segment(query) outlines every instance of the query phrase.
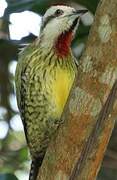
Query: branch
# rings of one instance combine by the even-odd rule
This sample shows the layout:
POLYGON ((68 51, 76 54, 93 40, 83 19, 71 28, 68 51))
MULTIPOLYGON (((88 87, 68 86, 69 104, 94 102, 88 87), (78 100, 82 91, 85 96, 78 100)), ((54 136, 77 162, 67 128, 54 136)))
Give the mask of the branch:
POLYGON ((54 180, 61 179, 68 180, 66 179, 94 180, 96 177, 98 172, 113 128, 116 116, 117 108, 116 90, 117 86, 117 52, 116 48, 117 38, 117 15, 116 11, 117 7, 117 0, 101 0, 98 8, 96 14, 95 21, 90 33, 86 49, 79 63, 78 71, 78 75, 75 82, 67 104, 64 112, 62 118, 64 123, 60 127, 57 133, 53 139, 48 149, 46 154, 41 168, 37 179, 42 180, 54 180))
MULTIPOLYGON (((97 151, 98 149, 100 139, 101 137, 103 141, 103 136, 105 135, 104 131, 106 123, 109 123, 110 117, 109 119, 109 115, 112 111, 113 106, 115 102, 117 99, 117 80, 116 80, 110 93, 105 104, 100 112, 99 116, 93 129, 91 134, 88 139, 88 140, 85 145, 80 157, 74 168, 74 169, 70 177, 70 180, 75 180, 75 179, 80 177, 83 169, 85 169, 85 164, 86 162, 89 164, 93 163, 94 159, 93 157, 93 161, 92 160, 91 155, 97 147, 97 151), (87 161, 92 161, 93 162, 91 162, 87 162, 87 161), (88 160, 89 156, 91 158, 88 160)), ((95 171, 97 170, 96 168, 95 171)), ((109 134, 110 136, 110 133, 109 134)), ((105 137, 104 138, 105 140, 105 137)), ((96 160, 97 162, 97 159, 96 160)), ((93 170, 94 172, 94 169, 93 170)))

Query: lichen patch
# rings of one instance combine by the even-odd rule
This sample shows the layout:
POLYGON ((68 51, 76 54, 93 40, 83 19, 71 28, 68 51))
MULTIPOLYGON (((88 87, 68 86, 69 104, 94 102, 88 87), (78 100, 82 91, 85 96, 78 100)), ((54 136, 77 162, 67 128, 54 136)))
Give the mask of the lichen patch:
POLYGON ((68 175, 63 172, 60 170, 59 170, 55 178, 55 180, 69 180, 69 179, 68 175))
POLYGON ((112 30, 109 18, 110 17, 106 14, 102 16, 100 20, 100 24, 98 30, 99 36, 102 42, 104 43, 108 42, 111 36, 112 30))
POLYGON ((102 107, 101 103, 99 98, 94 98, 92 94, 91 96, 90 94, 86 92, 82 89, 78 87, 75 88, 75 89, 72 97, 69 104, 69 109, 71 113, 78 113, 76 112, 87 115, 90 114, 91 114, 91 116, 95 117, 100 111, 102 107))
POLYGON ((87 55, 84 59, 84 62, 83 60, 81 67, 82 65, 82 71, 86 73, 91 72, 93 68, 93 63, 91 59, 92 59, 92 57, 87 55))
POLYGON ((108 64, 105 71, 99 79, 100 82, 108 85, 111 87, 112 87, 117 77, 117 67, 113 67, 109 65, 108 64))

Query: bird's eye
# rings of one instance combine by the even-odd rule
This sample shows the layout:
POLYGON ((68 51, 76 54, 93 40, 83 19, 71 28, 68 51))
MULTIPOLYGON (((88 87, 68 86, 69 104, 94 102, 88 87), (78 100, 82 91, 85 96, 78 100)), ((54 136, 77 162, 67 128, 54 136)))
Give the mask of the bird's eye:
POLYGON ((64 13, 63 10, 59 9, 58 8, 55 12, 55 16, 59 16, 63 14, 64 13))

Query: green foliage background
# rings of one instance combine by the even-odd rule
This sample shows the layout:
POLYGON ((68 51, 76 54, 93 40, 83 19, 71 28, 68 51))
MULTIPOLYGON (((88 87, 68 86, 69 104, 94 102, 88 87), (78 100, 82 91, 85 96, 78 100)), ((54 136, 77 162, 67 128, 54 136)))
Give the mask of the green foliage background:
MULTIPOLYGON (((7 135, 4 139, 0 140, 0 180, 13 180, 18 179, 14 175, 18 170, 25 171, 29 171, 29 154, 26 145, 24 134, 21 132, 17 132, 12 129, 10 125, 10 121, 13 116, 18 113, 10 106, 9 100, 9 96, 14 93, 14 89, 13 85, 14 77, 13 75, 9 73, 8 67, 10 62, 15 59, 16 61, 18 58, 18 53, 22 43, 31 42, 36 38, 31 35, 27 37, 20 39, 22 40, 16 41, 10 40, 9 34, 9 20, 10 14, 23 11, 28 10, 32 11, 40 15, 43 15, 45 11, 50 5, 59 3, 57 4, 65 3, 75 7, 76 4, 80 4, 87 8, 90 12, 94 14, 99 1, 100 0, 62 0, 64 1, 56 0, 6 0, 9 6, 5 9, 4 16, 0 20, 0 33, 2 32, 5 36, 4 38, 0 36, 0 97, 1 95, 0 102, 0 107, 4 107, 7 109, 7 113, 0 119, 0 121, 3 120, 7 122, 9 126, 9 129, 7 135), (7 35, 9 38, 5 38, 7 35)), ((109 145, 108 150, 104 158, 104 161, 100 172, 98 178, 100 180, 117 180, 117 141, 116 137, 117 133, 117 129, 115 128, 109 145)), ((81 23, 77 34, 72 46, 73 49, 77 46, 79 42, 85 43, 89 32, 90 27, 85 26, 81 23)))

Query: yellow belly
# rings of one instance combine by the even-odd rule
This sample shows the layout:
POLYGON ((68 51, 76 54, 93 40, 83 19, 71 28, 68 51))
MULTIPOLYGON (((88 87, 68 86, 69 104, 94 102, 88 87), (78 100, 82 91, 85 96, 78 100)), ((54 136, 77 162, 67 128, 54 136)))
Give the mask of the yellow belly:
POLYGON ((68 71, 62 70, 59 69, 57 73, 56 81, 53 83, 52 88, 54 100, 55 107, 55 111, 54 115, 53 113, 54 117, 59 118, 60 118, 60 117, 62 113, 68 97, 75 77, 75 73, 73 71, 72 73, 68 71))

